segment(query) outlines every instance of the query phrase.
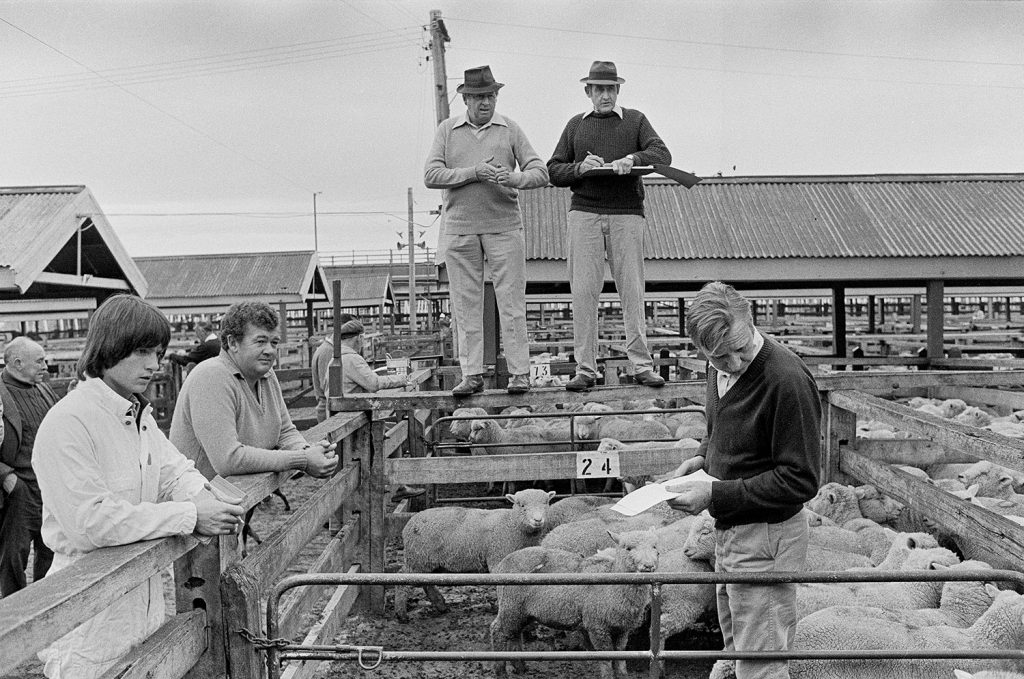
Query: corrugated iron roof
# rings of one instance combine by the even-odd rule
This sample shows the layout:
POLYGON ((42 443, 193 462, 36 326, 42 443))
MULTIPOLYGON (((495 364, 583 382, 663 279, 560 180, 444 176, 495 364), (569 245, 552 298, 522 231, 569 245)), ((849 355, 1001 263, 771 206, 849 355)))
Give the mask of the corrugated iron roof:
MULTIPOLYGON (((1024 255, 1024 175, 926 175, 709 178, 689 190, 664 178, 645 178, 647 229, 645 236, 645 256, 649 259, 720 259, 984 256, 999 257, 1024 255)), ((566 220, 570 189, 548 187, 519 193, 526 233, 528 259, 566 259, 566 220)))
MULTIPOLYGON (((60 186, 0 187, 0 274, 5 271, 23 295, 48 265, 52 264, 62 249, 75 235, 80 227, 95 228, 100 245, 93 239, 93 247, 101 247, 111 258, 104 256, 91 258, 92 265, 101 260, 102 271, 91 274, 126 282, 131 289, 143 295, 147 292, 146 282, 125 250, 88 188, 82 185, 60 186)), ((80 288, 99 288, 106 284, 91 286, 83 279, 80 288)), ((66 283, 72 288, 76 283, 66 283)))
POLYGON ((139 257, 135 260, 149 284, 148 299, 158 302, 161 298, 187 298, 196 299, 227 296, 278 297, 285 295, 302 295, 306 292, 308 271, 316 254, 311 251, 221 254, 190 256, 139 257))

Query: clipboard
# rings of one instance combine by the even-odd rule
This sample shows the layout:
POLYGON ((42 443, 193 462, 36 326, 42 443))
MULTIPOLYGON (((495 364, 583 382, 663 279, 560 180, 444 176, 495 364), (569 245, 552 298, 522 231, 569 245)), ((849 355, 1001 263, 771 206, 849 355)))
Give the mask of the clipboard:
MULTIPOLYGON (((688 189, 703 181, 700 177, 667 165, 658 164, 654 165, 633 166, 628 176, 643 176, 649 174, 659 174, 676 182, 688 189)), ((609 165, 592 169, 580 176, 594 175, 605 176, 617 176, 609 165)))

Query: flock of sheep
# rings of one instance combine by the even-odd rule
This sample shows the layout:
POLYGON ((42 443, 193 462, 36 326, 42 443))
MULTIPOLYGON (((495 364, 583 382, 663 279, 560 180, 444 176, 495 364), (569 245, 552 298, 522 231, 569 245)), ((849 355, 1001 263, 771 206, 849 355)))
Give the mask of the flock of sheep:
MULTIPOLYGON (((414 515, 403 530, 404 572, 585 573, 705 573, 714 571, 714 522, 708 514, 689 516, 661 504, 630 518, 610 510, 607 498, 578 495, 552 502, 555 492, 532 488, 505 495, 512 507, 491 510, 459 507, 430 508, 414 515)), ((795 650, 960 650, 964 652, 1024 648, 1024 595, 978 581, 807 583, 799 585, 795 650)), ((933 522, 870 487, 826 483, 804 509, 811 526, 808 571, 867 570, 990 570, 970 536, 946 535, 933 522)), ((630 634, 644 627, 651 601, 651 587, 642 584, 497 586, 497 614, 489 630, 493 650, 521 649, 523 636, 533 624, 583 632, 583 642, 596 649, 624 650, 630 634)), ((801 660, 790 663, 793 679, 853 679, 1024 678, 1024 674, 1006 672, 1011 661, 967 658, 952 660, 801 660)), ((696 407, 684 413, 601 415, 608 407, 590 403, 575 420, 576 438, 628 451, 625 441, 676 440, 683 458, 692 455, 705 421, 696 407)), ((972 464, 906 470, 995 511, 1023 517, 1024 474, 985 461, 972 464)), ((452 434, 470 444, 496 443, 476 453, 538 452, 521 444, 529 441, 566 442, 569 424, 566 420, 531 418, 511 420, 503 427, 485 412, 467 409, 461 413, 481 419, 452 421, 452 434)), ((701 620, 715 616, 715 590, 711 584, 669 584, 662 586, 661 649, 669 637, 697 629, 701 620)), ((976 426, 1013 423, 955 401, 913 401, 911 406, 938 410, 943 417, 975 418, 976 426), (984 424, 974 410, 989 418, 984 424)), ((408 621, 409 587, 396 589, 395 606, 399 621, 408 621)), ((601 663, 601 678, 625 676, 625 662, 601 663)), ((443 596, 436 588, 426 587, 427 598, 440 613, 447 609, 443 596)), ((731 661, 716 662, 711 679, 733 677, 731 661)), ((883 427, 865 422, 859 430, 865 436, 878 436, 883 427)), ((505 677, 507 662, 496 662, 495 674, 505 677)), ((524 671, 525 663, 517 662, 513 669, 524 671)))

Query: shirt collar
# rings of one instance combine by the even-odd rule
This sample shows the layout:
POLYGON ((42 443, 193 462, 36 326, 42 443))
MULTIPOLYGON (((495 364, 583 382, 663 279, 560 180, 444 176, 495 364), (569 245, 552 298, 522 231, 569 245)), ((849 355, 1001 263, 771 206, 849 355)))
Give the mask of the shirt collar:
POLYGON ((490 125, 499 125, 508 127, 507 121, 500 113, 495 112, 488 124, 481 126, 475 126, 470 123, 467 116, 464 114, 457 115, 454 119, 453 129, 463 125, 467 125, 474 127, 485 128, 490 125))
MULTIPOLYGON (((755 327, 754 332, 754 356, 756 357, 760 352, 764 345, 764 339, 760 332, 755 327)), ((749 364, 742 370, 735 373, 726 373, 722 371, 719 371, 719 376, 723 376, 727 379, 736 378, 743 374, 749 366, 749 364)))
POLYGON ((93 401, 100 405, 104 409, 127 419, 134 419, 140 410, 145 411, 150 405, 147 399, 141 395, 133 395, 133 399, 126 399, 115 392, 99 377, 89 377, 77 386, 74 393, 81 391, 90 395, 93 401))
MULTIPOLYGON (((621 119, 623 118, 623 110, 620 106, 616 105, 611 111, 621 119)), ((593 108, 583 114, 583 119, 597 112, 593 108)))
MULTIPOLYGON (((241 372, 237 365, 226 348, 222 348, 222 352, 217 356, 235 377, 236 376, 244 380, 245 376, 241 372)), ((259 382, 269 378, 270 371, 259 378, 259 382)))
POLYGON ((218 335, 214 332, 211 332, 205 339, 204 341, 207 342, 212 340, 217 339, 218 335))

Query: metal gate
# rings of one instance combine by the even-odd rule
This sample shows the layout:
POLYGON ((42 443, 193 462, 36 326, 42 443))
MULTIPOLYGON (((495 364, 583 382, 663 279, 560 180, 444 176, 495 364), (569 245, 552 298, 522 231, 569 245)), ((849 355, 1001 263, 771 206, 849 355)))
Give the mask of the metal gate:
POLYGON ((650 679, 659 679, 661 661, 674 659, 843 660, 864 659, 875 660, 960 659, 1011 659, 1024 662, 1024 650, 916 651, 845 651, 839 650, 752 652, 728 651, 659 651, 661 600, 661 585, 666 584, 732 584, 879 582, 986 581, 1010 582, 1024 592, 1024 573, 1008 570, 966 570, 953 572, 944 571, 864 571, 773 573, 565 573, 521 574, 467 574, 329 573, 290 576, 276 585, 270 595, 267 607, 267 640, 249 635, 258 648, 266 651, 269 679, 280 679, 282 662, 294 660, 350 660, 369 672, 387 661, 487 661, 510 660, 648 660, 650 679), (302 586, 346 585, 367 586, 395 585, 408 586, 424 584, 439 586, 477 585, 563 585, 646 584, 652 587, 651 619, 649 629, 651 643, 648 650, 620 651, 454 651, 394 650, 381 647, 346 644, 306 646, 277 638, 280 600, 284 592, 302 586))

